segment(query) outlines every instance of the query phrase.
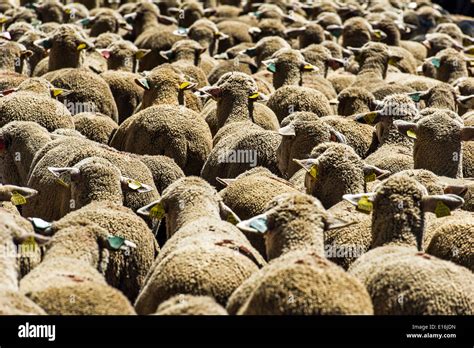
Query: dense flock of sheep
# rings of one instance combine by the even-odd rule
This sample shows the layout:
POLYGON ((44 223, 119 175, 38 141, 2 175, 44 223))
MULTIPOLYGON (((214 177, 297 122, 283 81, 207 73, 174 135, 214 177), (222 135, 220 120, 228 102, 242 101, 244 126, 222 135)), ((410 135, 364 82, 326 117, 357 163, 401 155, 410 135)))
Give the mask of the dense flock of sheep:
POLYGON ((0 0, 0 314, 106 314, 212 315, 293 314, 408 314, 473 315, 474 307, 474 76, 474 19, 452 14, 427 0, 307 0, 269 0, 263 3, 252 0, 166 0, 131 2, 124 0, 32 1, 0 0))

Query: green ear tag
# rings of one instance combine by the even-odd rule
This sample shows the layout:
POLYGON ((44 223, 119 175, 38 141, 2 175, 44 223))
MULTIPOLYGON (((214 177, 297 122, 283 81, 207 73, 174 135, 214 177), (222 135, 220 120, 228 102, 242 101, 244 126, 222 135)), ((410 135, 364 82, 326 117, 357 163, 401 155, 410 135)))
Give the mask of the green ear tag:
POLYGON ((23 205, 27 203, 27 202, 26 198, 17 192, 13 192, 11 199, 11 203, 16 206, 21 205, 23 205))
POLYGON ((338 28, 339 29, 332 29, 328 31, 335 37, 338 38, 340 37, 342 33, 342 29, 338 28))
POLYGON ((251 222, 249 226, 254 229, 261 233, 265 233, 268 229, 267 224, 267 218, 265 217, 261 217, 257 219, 256 219, 251 222))
POLYGON ((372 173, 365 176, 365 181, 366 183, 375 181, 376 179, 376 174, 374 173, 372 173))
POLYGON ((366 123, 370 125, 373 124, 374 121, 377 116, 377 112, 369 112, 371 113, 367 113, 364 117, 364 121, 365 119, 366 123))
POLYGON ((369 200, 367 196, 363 196, 358 202, 357 207, 358 210, 365 213, 369 214, 372 212, 373 208, 373 203, 369 200))
POLYGON ((435 212, 437 218, 443 217, 451 215, 451 212, 449 208, 446 204, 441 201, 438 201, 436 205, 435 212))
POLYGON ((57 183, 67 188, 69 188, 70 185, 66 183, 66 182, 61 179, 58 178, 56 181, 57 183))
POLYGON ((139 181, 135 180, 132 180, 128 181, 128 187, 133 190, 135 191, 141 188, 142 186, 142 185, 139 181))
POLYGON ((315 165, 314 165, 310 168, 309 173, 314 179, 317 179, 318 173, 318 167, 315 165))
POLYGON ((154 219, 159 220, 161 220, 165 215, 166 214, 163 206, 161 203, 159 203, 152 207, 152 208, 149 213, 149 216, 154 219))
POLYGON ((432 60, 431 58, 431 62, 436 68, 440 68, 441 63, 440 58, 433 58, 432 60))
POLYGON ((414 93, 416 94, 411 94, 410 97, 414 102, 419 102, 421 99, 421 94, 419 93, 414 93))
POLYGON ((410 130, 407 131, 407 136, 413 139, 417 139, 416 133, 414 131, 410 129, 410 130))
POLYGON ((277 72, 276 71, 276 65, 273 63, 269 63, 267 66, 267 70, 273 73, 277 72))
POLYGON ((234 215, 232 214, 228 214, 226 221, 234 225, 237 225, 238 223, 238 222, 234 215))
POLYGON ((120 249, 121 246, 124 245, 125 241, 125 239, 121 237, 116 236, 112 236, 107 238, 109 245, 112 249, 116 250, 120 249))

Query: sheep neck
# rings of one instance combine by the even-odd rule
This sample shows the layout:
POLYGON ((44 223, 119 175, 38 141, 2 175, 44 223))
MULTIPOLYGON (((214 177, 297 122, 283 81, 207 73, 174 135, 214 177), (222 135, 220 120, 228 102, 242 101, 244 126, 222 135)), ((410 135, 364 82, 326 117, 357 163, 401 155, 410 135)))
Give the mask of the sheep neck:
POLYGON ((200 62, 200 55, 198 52, 194 52, 194 50, 192 51, 184 51, 176 53, 176 57, 175 61, 184 62, 191 64, 195 66, 198 66, 200 62))
POLYGON ((375 78, 380 80, 384 80, 386 76, 388 65, 379 57, 376 56, 372 57, 368 57, 363 63, 360 67, 359 71, 358 76, 365 75, 371 75, 375 78))
POLYGON ((152 29, 150 28, 155 28, 159 27, 158 19, 157 18, 154 14, 147 12, 145 12, 142 19, 134 23, 134 28, 133 32, 135 35, 137 37, 146 31, 152 29))
POLYGON ((72 52, 53 47, 49 56, 49 71, 57 70, 65 68, 78 68, 82 67, 84 59, 84 55, 83 55, 82 51, 78 52, 76 51, 72 52))
POLYGON ((254 120, 253 114, 254 112, 254 106, 252 101, 245 95, 240 95, 238 96, 232 95, 224 97, 218 100, 216 113, 219 127, 231 122, 241 121, 245 121, 249 120, 253 122, 254 120))
POLYGON ((400 133, 397 128, 393 125, 393 121, 390 121, 382 125, 383 129, 381 138, 379 140, 381 145, 386 144, 400 145, 409 148, 409 149, 413 148, 413 141, 408 138, 400 133))

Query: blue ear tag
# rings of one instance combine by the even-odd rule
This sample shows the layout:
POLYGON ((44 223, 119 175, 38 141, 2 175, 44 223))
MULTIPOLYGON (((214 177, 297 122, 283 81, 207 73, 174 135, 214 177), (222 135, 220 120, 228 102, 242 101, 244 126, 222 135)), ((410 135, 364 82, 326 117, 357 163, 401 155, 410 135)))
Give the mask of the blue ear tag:
POLYGON ((252 220, 249 226, 254 229, 261 233, 265 233, 268 229, 267 222, 267 218, 265 217, 259 217, 259 218, 252 220))
POLYGON ((439 58, 433 58, 432 60, 431 58, 431 62, 436 68, 440 68, 441 62, 439 58))
POLYGON ((419 102, 421 99, 421 94, 419 93, 414 93, 416 94, 411 94, 410 97, 414 102, 419 102))
POLYGON ((267 70, 273 73, 277 72, 276 71, 276 67, 274 63, 271 63, 267 65, 267 70))
POLYGON ((112 249, 116 250, 120 249, 120 247, 124 245, 125 241, 125 239, 121 237, 116 236, 112 236, 107 238, 109 245, 112 249))

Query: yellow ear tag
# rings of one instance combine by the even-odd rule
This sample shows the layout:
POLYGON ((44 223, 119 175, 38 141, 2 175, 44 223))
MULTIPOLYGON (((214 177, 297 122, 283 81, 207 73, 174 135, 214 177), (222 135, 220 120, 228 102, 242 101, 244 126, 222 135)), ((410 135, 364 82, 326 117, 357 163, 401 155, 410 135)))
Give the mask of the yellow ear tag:
POLYGON ((435 212, 437 218, 443 217, 451 215, 451 212, 449 208, 446 204, 441 201, 438 201, 436 205, 435 212))
POLYGON ((259 94, 258 92, 254 93, 249 96, 249 99, 254 99, 258 98, 259 94))
POLYGON ((157 203, 156 205, 152 207, 149 213, 149 216, 154 219, 161 220, 165 215, 166 214, 163 206, 161 203, 157 203))
POLYGON ((377 116, 377 112, 369 112, 371 113, 367 113, 364 117, 364 121, 365 119, 366 123, 370 125, 373 124, 374 121, 377 116))
POLYGON ((29 236, 20 246, 20 250, 24 252, 28 252, 29 251, 37 245, 36 241, 35 241, 33 236, 29 236))
POLYGON ((234 215, 229 213, 227 217, 226 221, 234 225, 237 225, 238 223, 238 222, 234 215))
POLYGON ((306 64, 308 65, 304 65, 303 69, 305 70, 309 70, 310 71, 314 70, 314 66, 310 64, 306 64))
POLYGON ((187 88, 190 84, 190 82, 186 81, 182 83, 181 83, 179 87, 179 89, 183 90, 183 89, 187 88))
POLYGON ((309 173, 314 179, 317 179, 318 173, 318 167, 315 165, 314 165, 310 168, 309 173))
POLYGON ((135 180, 132 180, 128 181, 128 187, 133 190, 137 190, 141 188, 142 186, 142 185, 139 181, 135 180))
POLYGON ((358 202, 357 204, 357 208, 358 210, 363 212, 369 214, 372 212, 373 208, 373 203, 369 200, 367 196, 363 196, 358 202))
POLYGON ((145 55, 146 54, 142 51, 137 51, 135 55, 136 59, 142 59, 145 55))
POLYGON ((53 89, 53 96, 56 97, 64 92, 63 91, 62 89, 61 89, 53 89))
POLYGON ((388 64, 391 65, 396 65, 397 61, 396 59, 392 57, 393 58, 389 58, 388 64))
POLYGON ((21 205, 23 205, 27 203, 27 202, 26 198, 17 192, 13 192, 11 199, 11 203, 16 206, 21 205))
POLYGON ((71 187, 70 186, 70 185, 66 183, 66 182, 61 179, 58 178, 56 181, 57 183, 67 188, 71 187))
POLYGON ((83 44, 79 44, 77 47, 78 52, 79 51, 86 48, 87 46, 85 43, 81 43, 83 44))
POLYGON ((413 139, 417 139, 416 133, 414 131, 410 129, 410 130, 407 131, 407 136, 413 139))
POLYGON ((375 181, 376 179, 376 174, 374 173, 372 173, 365 176, 365 181, 366 183, 375 181))

